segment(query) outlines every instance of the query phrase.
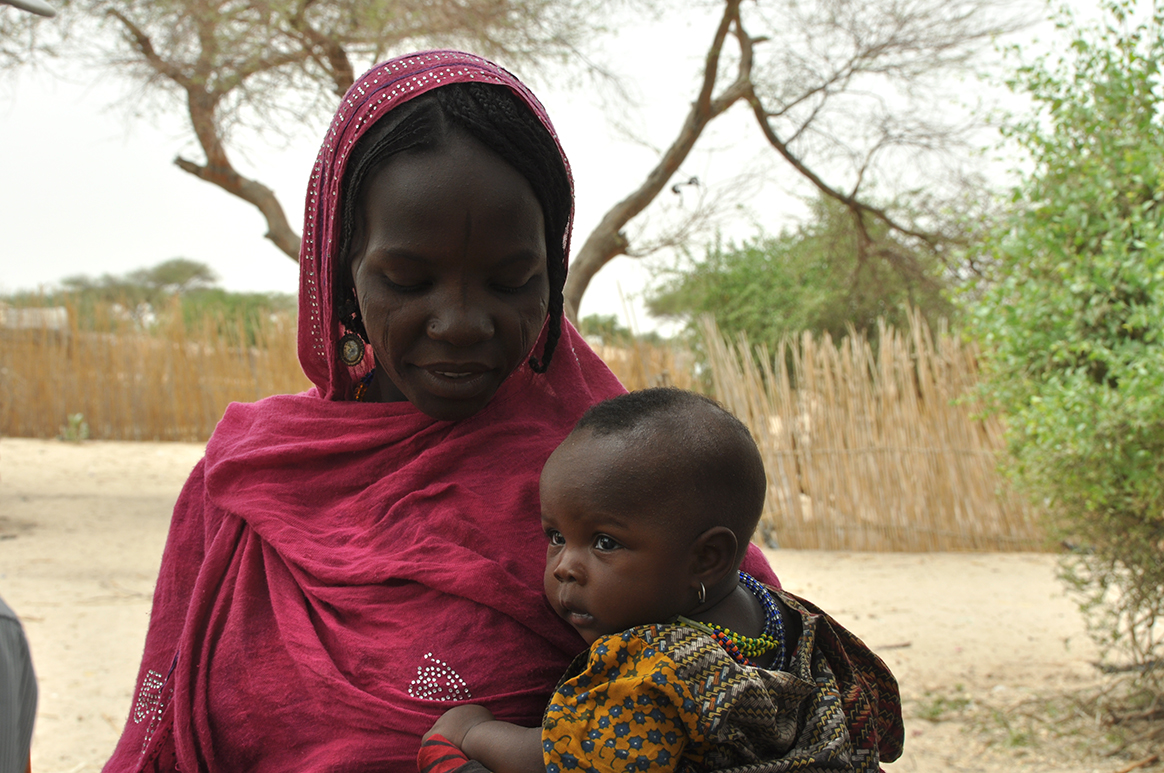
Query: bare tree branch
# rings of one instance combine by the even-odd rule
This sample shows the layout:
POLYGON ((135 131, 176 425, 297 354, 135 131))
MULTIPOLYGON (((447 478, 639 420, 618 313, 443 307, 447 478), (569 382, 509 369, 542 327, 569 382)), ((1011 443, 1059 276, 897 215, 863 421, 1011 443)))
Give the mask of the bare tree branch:
POLYGON ((753 92, 748 97, 758 123, 770 145, 795 169, 821 192, 844 204, 857 215, 859 228, 864 232, 863 220, 860 216, 866 214, 874 216, 896 231, 919 239, 928 244, 934 246, 934 237, 930 234, 901 225, 882 209, 862 202, 853 195, 844 193, 830 186, 789 149, 788 144, 779 138, 766 119, 767 111, 753 92))
POLYGON ((591 280, 600 268, 619 255, 628 253, 629 242, 622 229, 632 219, 639 214, 654 200, 689 154, 701 134, 708 124, 747 94, 752 61, 749 47, 740 59, 735 80, 716 97, 714 92, 723 45, 734 26, 738 38, 742 33, 739 24, 739 0, 726 0, 723 14, 706 57, 703 77, 699 93, 690 110, 678 135, 642 184, 633 192, 609 210, 585 241, 573 260, 564 290, 566 314, 575 324, 580 300, 591 280))
POLYGON ((253 205, 260 210, 267 222, 268 232, 264 235, 286 254, 297 256, 301 239, 291 227, 286 218, 282 207, 271 189, 260 183, 242 176, 228 165, 213 167, 198 164, 178 156, 174 162, 178 167, 202 180, 213 184, 253 205))
POLYGON ((145 32, 115 8, 107 10, 107 15, 121 23, 125 29, 127 39, 141 55, 147 65, 156 72, 184 89, 191 87, 193 82, 181 69, 164 60, 156 51, 150 38, 145 32))
POLYGON ((291 28, 302 34, 308 44, 313 58, 323 69, 329 73, 334 84, 334 93, 341 98, 355 81, 355 73, 348 53, 339 41, 320 32, 310 25, 306 17, 307 10, 314 4, 314 0, 305 0, 290 18, 291 28))
MULTIPOLYGON (((562 55, 597 35, 593 6, 607 0, 390 0, 118 0, 59 0, 62 12, 55 27, 63 54, 98 61, 129 75, 144 87, 143 95, 180 100, 205 160, 177 157, 177 167, 257 207, 267 221, 267 238, 291 258, 297 261, 299 241, 271 188, 236 169, 227 150, 238 128, 262 134, 281 133, 281 127, 323 119, 355 80, 354 60, 379 61, 388 49, 419 45, 460 44, 511 63, 540 62, 562 55), (68 23, 77 23, 78 33, 67 34, 68 23)), ((27 59, 22 47, 0 40, 0 67, 20 67, 27 59)), ((32 34, 44 28, 29 22, 0 28, 32 34)), ((53 53, 43 45, 30 45, 29 52, 53 53)), ((133 102, 135 111, 142 110, 140 97, 133 102)))
POLYGON ((768 144, 813 188, 844 205, 853 218, 860 258, 890 261, 908 275, 921 270, 908 249, 897 249, 894 242, 870 234, 874 222, 941 257, 951 233, 935 220, 932 228, 869 201, 861 187, 891 159, 909 149, 939 157, 957 147, 963 127, 947 123, 927 123, 917 118, 919 111, 932 109, 936 79, 965 69, 979 47, 997 35, 1020 28, 1027 22, 998 0, 868 0, 859 4, 846 0, 775 0, 747 8, 747 18, 764 26, 765 37, 749 35, 738 2, 728 1, 706 61, 701 91, 678 136, 642 185, 610 210, 580 249, 566 286, 567 312, 575 317, 582 294, 597 271, 616 256, 640 254, 623 231, 627 223, 646 208, 671 177, 714 115, 700 109, 717 74, 729 26, 739 45, 740 75, 716 100, 725 107, 740 99, 740 87, 768 144), (767 40, 762 61, 755 45, 767 40))

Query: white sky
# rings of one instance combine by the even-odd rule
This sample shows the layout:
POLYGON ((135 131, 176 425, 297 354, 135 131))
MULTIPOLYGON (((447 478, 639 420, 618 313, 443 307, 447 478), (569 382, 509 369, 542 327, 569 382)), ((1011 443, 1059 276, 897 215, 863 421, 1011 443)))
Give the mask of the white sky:
MULTIPOLYGON (((201 156, 178 119, 130 118, 133 85, 107 74, 53 66, 64 78, 40 70, 0 82, 0 292, 48 286, 68 275, 119 274, 179 256, 210 264, 227 290, 296 292, 298 267, 264 238, 265 224, 256 209, 172 165, 177 153, 201 161, 201 156)), ((605 211, 639 184, 676 134, 692 97, 715 20, 693 11, 634 32, 634 46, 610 45, 612 69, 624 75, 633 106, 623 121, 655 148, 629 141, 612 124, 589 89, 565 87, 562 74, 527 79, 547 107, 571 159, 577 187, 576 249, 605 211)), ((745 169, 779 169, 741 104, 713 124, 683 168, 680 175, 723 184, 745 169)), ((297 131, 284 148, 250 142, 245 154, 233 149, 236 168, 275 189, 295 229, 301 227, 304 187, 326 123, 297 131)), ((650 276, 636 261, 620 256, 598 274, 584 298, 580 314, 617 314, 626 321, 624 297, 632 300, 642 294, 650 276)), ((750 234, 753 221, 775 233, 802 209, 781 183, 792 175, 785 170, 748 202, 751 209, 725 224, 728 235, 750 234)), ((639 330, 655 326, 638 305, 630 304, 639 330)), ((17 12, 0 5, 0 14, 17 12)))

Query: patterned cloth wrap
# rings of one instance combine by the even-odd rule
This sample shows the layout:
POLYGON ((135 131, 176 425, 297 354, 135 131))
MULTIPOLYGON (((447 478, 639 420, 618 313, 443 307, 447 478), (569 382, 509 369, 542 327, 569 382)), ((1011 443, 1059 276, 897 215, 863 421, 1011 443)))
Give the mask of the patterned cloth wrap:
POLYGON ((887 667, 862 642, 813 605, 784 592, 774 591, 801 620, 802 631, 787 672, 740 666, 708 635, 686 626, 665 624, 643 626, 600 638, 574 662, 561 681, 544 715, 542 739, 547 773, 570 771, 721 771, 756 772, 834 770, 878 772, 880 762, 899 758, 904 737, 897 683, 887 667))

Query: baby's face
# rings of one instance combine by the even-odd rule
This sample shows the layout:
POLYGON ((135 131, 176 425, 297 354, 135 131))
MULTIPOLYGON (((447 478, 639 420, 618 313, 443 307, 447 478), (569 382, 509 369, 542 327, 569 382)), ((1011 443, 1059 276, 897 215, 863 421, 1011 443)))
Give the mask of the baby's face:
POLYGON ((698 582, 691 571, 690 540, 668 528, 669 518, 650 507, 629 504, 642 498, 626 490, 630 482, 666 460, 649 458, 657 454, 629 448, 620 436, 594 436, 587 430, 574 433, 552 454, 543 471, 540 486, 543 528, 548 541, 544 586, 550 603, 558 614, 572 624, 589 645, 602 636, 643 624, 664 622, 695 607, 698 582))

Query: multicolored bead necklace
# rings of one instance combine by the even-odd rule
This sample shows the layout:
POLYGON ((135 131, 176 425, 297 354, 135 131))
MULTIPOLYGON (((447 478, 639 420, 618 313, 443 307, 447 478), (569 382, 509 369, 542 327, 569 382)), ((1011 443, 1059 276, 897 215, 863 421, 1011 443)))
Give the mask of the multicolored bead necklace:
POLYGON ((363 401, 369 386, 376 372, 375 367, 366 374, 360 380, 355 386, 353 390, 353 396, 355 401, 363 401))
POLYGON ((774 650, 776 654, 772 664, 778 671, 785 667, 786 654, 784 642, 785 634, 783 619, 779 606, 768 589, 748 574, 739 572, 740 583, 754 595, 764 608, 765 622, 763 631, 759 637, 748 637, 716 624, 691 620, 682 616, 677 617, 678 622, 705 632, 715 640, 735 661, 748 666, 757 666, 757 659, 774 650))

